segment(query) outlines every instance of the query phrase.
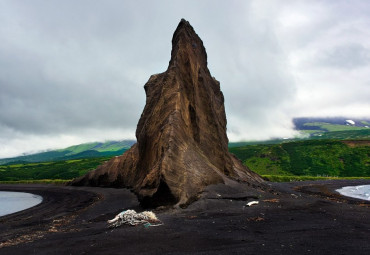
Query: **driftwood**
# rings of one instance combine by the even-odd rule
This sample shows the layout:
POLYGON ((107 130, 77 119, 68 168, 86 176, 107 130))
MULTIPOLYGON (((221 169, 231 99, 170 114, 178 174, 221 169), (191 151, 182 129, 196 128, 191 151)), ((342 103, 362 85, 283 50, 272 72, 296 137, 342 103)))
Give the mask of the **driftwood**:
POLYGON ((163 223, 158 219, 154 213, 150 211, 146 211, 139 213, 133 210, 125 210, 127 211, 123 211, 115 216, 112 220, 108 220, 109 227, 118 227, 124 224, 134 226, 138 225, 143 224, 148 227, 149 226, 156 226, 163 225, 163 223))

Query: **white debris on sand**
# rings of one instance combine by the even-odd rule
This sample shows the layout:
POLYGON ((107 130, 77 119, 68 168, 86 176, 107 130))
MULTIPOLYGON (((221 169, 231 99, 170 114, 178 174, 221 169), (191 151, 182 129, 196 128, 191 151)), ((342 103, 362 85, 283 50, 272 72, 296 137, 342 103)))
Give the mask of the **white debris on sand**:
POLYGON ((154 213, 150 211, 146 211, 139 213, 133 210, 127 210, 125 211, 120 212, 122 213, 117 214, 115 218, 106 222, 109 224, 109 227, 118 227, 124 224, 134 226, 142 224, 147 227, 152 226, 159 226, 164 224, 158 219, 154 213))
POLYGON ((250 201, 252 202, 248 202, 247 205, 248 206, 256 205, 260 203, 257 201, 250 201))

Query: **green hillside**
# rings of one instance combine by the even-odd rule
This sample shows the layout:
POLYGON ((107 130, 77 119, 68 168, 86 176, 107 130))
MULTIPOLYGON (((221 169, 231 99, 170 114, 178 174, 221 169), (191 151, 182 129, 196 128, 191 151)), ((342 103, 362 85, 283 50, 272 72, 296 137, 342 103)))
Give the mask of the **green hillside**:
POLYGON ((363 127, 353 126, 337 124, 333 124, 322 122, 314 122, 312 123, 305 123, 304 126, 309 127, 318 127, 322 129, 330 132, 337 131, 341 131, 358 130, 369 130, 369 128, 363 127))
MULTIPOLYGON (((278 138, 264 141, 256 141, 234 142, 229 143, 229 148, 239 147, 248 145, 265 144, 275 144, 312 139, 336 139, 340 140, 349 139, 370 139, 370 130, 369 126, 370 120, 366 119, 355 119, 355 125, 349 125, 344 118, 297 118, 293 120, 296 129, 299 130, 304 136, 285 139, 278 138)), ((0 165, 8 164, 23 163, 46 162, 51 161, 90 158, 94 158, 120 155, 132 146, 136 142, 133 140, 123 140, 121 141, 108 141, 103 143, 99 142, 88 143, 71 146, 67 148, 57 150, 53 150, 19 157, 0 159, 0 165)))
POLYGON ((339 140, 350 139, 370 139, 370 129, 360 129, 358 130, 335 131, 331 131, 329 132, 313 130, 305 130, 301 132, 310 132, 310 135, 311 134, 309 139, 335 139, 339 140))
POLYGON ((19 164, 5 165, 0 166, 0 181, 4 181, 35 180, 42 180, 46 179, 50 180, 57 179, 68 180, 83 175, 89 171, 94 169, 105 161, 109 160, 112 157, 104 157, 100 158, 90 158, 71 160, 54 161, 48 162, 19 164))
POLYGON ((39 153, 23 156, 16 157, 14 158, 0 159, 0 165, 10 164, 27 163, 43 162, 63 160, 79 159, 90 158, 95 158, 121 155, 136 142, 133 140, 124 140, 120 141, 108 141, 103 143, 99 142, 81 144, 62 149, 39 153))
MULTIPOLYGON (((283 181, 313 179, 319 176, 358 177, 370 177, 370 129, 368 120, 354 120, 357 125, 350 125, 342 118, 327 119, 319 118, 301 118, 294 121, 298 130, 310 136, 305 138, 299 137, 287 139, 276 139, 265 141, 253 141, 229 143, 229 150, 242 160, 244 164, 254 171, 269 178, 269 180, 283 181)), ((103 162, 114 156, 121 155, 136 142, 132 140, 125 140, 121 141, 110 141, 102 143, 96 142, 77 145, 62 149, 6 159, 0 159, 0 181, 12 181, 25 180, 30 181, 44 179, 57 180, 55 179, 68 180, 83 175, 88 171, 94 169, 103 162)))
MULTIPOLYGON (((304 175, 309 176, 337 176, 342 177, 351 176, 355 177, 366 176, 370 176, 370 148, 369 144, 366 145, 359 143, 359 146, 348 146, 344 141, 330 140, 308 140, 306 141, 300 141, 266 145, 252 145, 234 148, 230 148, 230 151, 238 157, 247 166, 252 170, 262 175, 295 175, 300 176, 304 175)), ((356 145, 356 140, 352 142, 356 145)))
POLYGON ((61 152, 65 152, 66 154, 64 155, 72 155, 87 151, 108 152, 113 152, 118 151, 123 149, 127 149, 131 147, 135 141, 131 140, 123 140, 121 141, 108 141, 103 143, 101 142, 88 143, 71 146, 64 149, 58 150, 56 151, 61 152))
MULTIPOLYGON (((294 141, 271 144, 262 144, 246 145, 238 147, 230 147, 229 150, 239 158, 247 166, 252 170, 262 175, 268 175, 270 180, 279 181, 299 180, 314 179, 318 176, 345 177, 370 177, 370 140, 350 140, 344 141, 319 139, 315 140, 294 141)), ((80 176, 93 169, 105 161, 109 160, 113 156, 99 157, 93 157, 87 156, 91 150, 93 145, 84 145, 87 150, 83 151, 80 146, 74 147, 76 152, 82 151, 73 155, 85 155, 85 158, 53 161, 35 163, 25 162, 14 163, 0 166, 0 181, 25 181, 42 180, 46 179, 51 180, 68 180, 80 176)))
POLYGON ((369 124, 370 120, 366 118, 364 119, 357 119, 338 117, 331 118, 298 118, 292 119, 296 130, 298 130, 303 134, 309 137, 309 139, 361 139, 365 138, 370 139, 370 126, 369 124))

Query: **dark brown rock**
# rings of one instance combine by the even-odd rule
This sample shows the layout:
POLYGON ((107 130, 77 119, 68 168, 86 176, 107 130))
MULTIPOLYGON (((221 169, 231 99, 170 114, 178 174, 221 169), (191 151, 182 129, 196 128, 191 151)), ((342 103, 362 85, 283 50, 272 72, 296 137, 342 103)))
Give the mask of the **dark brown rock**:
POLYGON ((181 20, 173 36, 171 58, 167 71, 160 74, 152 75, 144 87, 146 94, 146 104, 136 129, 137 144, 121 156, 116 157, 80 178, 73 181, 73 185, 85 185, 115 187, 129 187, 138 195, 142 202, 153 206, 171 204, 187 204, 195 199, 206 186, 218 183, 228 183, 234 181, 242 181, 256 185, 263 182, 262 178, 249 170, 234 156, 228 152, 228 140, 226 132, 226 119, 223 94, 220 89, 220 83, 212 77, 207 67, 207 55, 202 41, 195 32, 189 22, 181 20))

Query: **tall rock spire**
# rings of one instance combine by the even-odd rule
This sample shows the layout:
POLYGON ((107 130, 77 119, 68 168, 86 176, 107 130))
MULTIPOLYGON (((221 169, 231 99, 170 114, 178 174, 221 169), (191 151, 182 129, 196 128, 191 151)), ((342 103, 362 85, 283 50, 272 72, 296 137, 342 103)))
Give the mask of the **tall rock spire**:
POLYGON ((220 83, 211 76, 207 66, 207 55, 203 43, 187 20, 182 19, 173 36, 171 58, 167 71, 156 75, 152 75, 144 87, 146 94, 146 104, 137 126, 136 134, 137 142, 132 148, 119 157, 114 158, 86 175, 73 181, 73 185, 82 185, 124 187, 130 188, 136 193, 143 204, 153 206, 172 204, 187 204, 195 199, 200 192, 208 185, 219 183, 226 183, 233 180, 257 184, 263 182, 262 178, 249 170, 234 156, 228 152, 228 140, 226 132, 226 118, 224 106, 224 98, 220 88, 220 83))
POLYGON ((195 32, 193 28, 188 21, 182 19, 174 33, 172 40, 172 45, 171 58, 170 62, 169 67, 178 63, 184 63, 188 60, 196 61, 200 65, 206 68, 207 66, 207 54, 202 41, 199 37, 195 32), (184 59, 185 56, 188 59, 184 59))

